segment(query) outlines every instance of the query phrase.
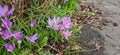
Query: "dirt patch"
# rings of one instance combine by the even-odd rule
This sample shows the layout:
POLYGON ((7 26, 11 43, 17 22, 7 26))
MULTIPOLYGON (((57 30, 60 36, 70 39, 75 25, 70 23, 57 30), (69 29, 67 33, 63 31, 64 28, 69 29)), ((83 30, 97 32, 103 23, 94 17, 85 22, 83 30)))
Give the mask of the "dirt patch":
POLYGON ((82 25, 87 24, 93 26, 92 24, 96 22, 100 22, 101 21, 101 17, 102 13, 101 10, 95 8, 95 6, 92 2, 92 4, 88 4, 84 1, 80 2, 78 2, 78 7, 76 13, 76 15, 72 17, 72 20, 73 22, 77 27, 79 30, 79 27, 84 26, 82 25))

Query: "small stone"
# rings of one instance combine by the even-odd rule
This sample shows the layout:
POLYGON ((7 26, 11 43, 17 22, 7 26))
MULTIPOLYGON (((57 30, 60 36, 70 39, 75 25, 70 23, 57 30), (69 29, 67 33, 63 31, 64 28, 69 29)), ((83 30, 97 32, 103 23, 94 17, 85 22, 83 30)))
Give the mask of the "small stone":
POLYGON ((103 30, 104 28, 104 26, 102 25, 100 25, 96 28, 100 28, 98 29, 103 30))
POLYGON ((104 19, 104 22, 109 23, 110 21, 106 19, 104 19))
POLYGON ((107 23, 103 22, 102 24, 105 26, 107 26, 107 23))
POLYGON ((120 47, 117 47, 115 48, 120 50, 120 47))
POLYGON ((118 26, 118 23, 113 23, 113 26, 118 26))

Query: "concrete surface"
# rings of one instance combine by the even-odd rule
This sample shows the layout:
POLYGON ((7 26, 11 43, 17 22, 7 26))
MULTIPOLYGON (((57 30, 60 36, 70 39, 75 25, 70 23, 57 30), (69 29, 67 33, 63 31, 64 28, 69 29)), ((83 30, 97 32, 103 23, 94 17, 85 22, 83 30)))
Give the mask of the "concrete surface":
POLYGON ((96 29, 104 36, 105 40, 104 44, 105 46, 104 45, 105 49, 105 52, 104 50, 105 55, 120 55, 120 0, 86 0, 88 4, 89 3, 94 3, 96 8, 98 8, 103 11, 103 19, 111 20, 111 22, 106 25, 108 26, 105 26, 103 30, 96 29), (118 26, 114 27, 116 26, 113 26, 113 23, 115 22, 118 23, 118 26))

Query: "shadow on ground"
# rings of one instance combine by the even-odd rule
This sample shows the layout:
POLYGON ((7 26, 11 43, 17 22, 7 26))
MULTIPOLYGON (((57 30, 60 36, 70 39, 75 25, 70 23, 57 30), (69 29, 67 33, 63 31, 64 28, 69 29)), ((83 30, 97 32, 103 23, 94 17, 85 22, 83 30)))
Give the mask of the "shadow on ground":
POLYGON ((87 25, 85 25, 81 30, 82 33, 79 35, 81 36, 79 40, 80 47, 81 45, 82 47, 83 48, 87 50, 87 52, 83 52, 72 54, 73 55, 105 55, 104 52, 104 46, 103 48, 104 44, 104 37, 97 31, 91 28, 87 25))

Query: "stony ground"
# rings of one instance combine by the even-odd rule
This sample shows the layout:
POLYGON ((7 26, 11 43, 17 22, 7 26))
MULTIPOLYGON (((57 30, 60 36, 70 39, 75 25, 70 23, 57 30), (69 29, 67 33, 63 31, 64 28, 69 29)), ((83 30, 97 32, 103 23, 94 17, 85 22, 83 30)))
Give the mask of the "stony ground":
POLYGON ((120 55, 120 0, 86 0, 88 4, 89 3, 94 3, 95 7, 100 9, 100 11, 101 9, 103 13, 103 17, 102 15, 103 19, 107 19, 109 22, 110 20, 110 22, 106 24, 107 25, 103 27, 103 30, 97 29, 104 37, 105 41, 104 39, 104 44, 105 50, 104 51, 105 55, 120 55))

